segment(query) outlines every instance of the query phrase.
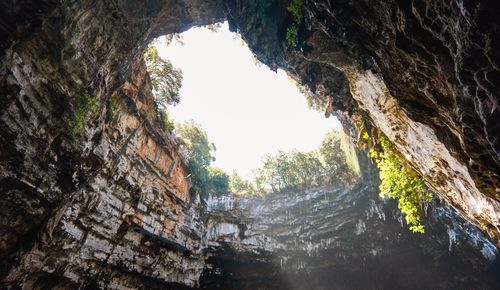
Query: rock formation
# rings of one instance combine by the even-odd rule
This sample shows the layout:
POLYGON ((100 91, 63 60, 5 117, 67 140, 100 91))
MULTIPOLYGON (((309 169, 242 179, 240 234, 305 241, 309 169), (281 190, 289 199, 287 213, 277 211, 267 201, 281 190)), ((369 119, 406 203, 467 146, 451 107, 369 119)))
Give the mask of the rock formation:
MULTIPOLYGON (((231 28, 240 32, 258 58, 274 69, 283 68, 321 94, 334 96, 333 105, 346 114, 363 114, 392 140, 401 152, 445 201, 486 232, 498 244, 500 237, 498 177, 500 166, 498 93, 500 82, 498 2, 457 0, 447 3, 431 0, 397 1, 304 1, 296 48, 286 44, 285 33, 293 21, 285 1, 213 1, 191 0, 174 1, 150 0, 141 2, 126 0, 94 1, 8 1, 0 3, 0 275, 4 287, 41 288, 173 288, 197 286, 203 270, 207 286, 214 277, 205 266, 205 259, 210 253, 217 264, 217 252, 207 234, 212 225, 199 216, 204 207, 198 196, 190 194, 185 161, 158 117, 141 54, 151 40, 160 35, 185 31, 191 27, 227 20, 231 28), (95 113, 85 119, 81 130, 71 130, 79 111, 76 100, 83 94, 96 101, 95 113)), ((464 242, 457 262, 476 270, 448 272, 443 285, 471 285, 480 280, 486 285, 496 285, 487 271, 495 269, 487 259, 477 262, 478 252, 496 253, 482 236, 476 244, 464 242), (467 281, 457 282, 456 277, 463 274, 467 281)), ((453 251, 454 237, 480 235, 468 225, 462 229, 435 236, 439 245, 453 251)), ((380 248, 368 247, 357 256, 345 256, 343 261, 369 259, 371 266, 390 263, 373 264, 380 248)), ((447 206, 433 215, 448 229, 447 223, 460 220, 447 206)), ((367 206, 347 211, 345 226, 354 227, 367 206)), ((400 252, 411 243, 425 242, 426 238, 414 239, 404 234, 404 243, 384 243, 384 247, 401 244, 400 252)), ((371 191, 358 190, 366 194, 365 202, 380 208, 371 191)), ((244 241, 246 223, 240 223, 238 240, 244 241)), ((367 228, 382 221, 372 218, 362 221, 367 228)), ((407 258, 416 257, 420 252, 414 245, 407 258)), ((347 232, 338 224, 333 236, 347 232)), ((314 219, 332 227, 332 220, 314 219)), ((275 251, 271 243, 262 255, 275 251)), ((354 192, 351 199, 341 194, 346 201, 358 199, 354 192)), ((344 191, 335 188, 332 197, 344 191)), ((396 257, 397 251, 384 257, 396 257)), ((393 221, 386 227, 396 227, 393 221)))
POLYGON ((208 289, 438 289, 475 288, 494 289, 498 284, 496 273, 499 269, 495 261, 498 255, 497 247, 478 229, 473 227, 452 209, 438 200, 433 201, 427 208, 426 233, 422 235, 412 233, 403 227, 403 219, 394 202, 383 202, 378 197, 377 179, 372 170, 351 187, 342 186, 311 189, 294 193, 277 194, 265 197, 226 197, 210 199, 208 205, 207 239, 214 252, 208 259, 208 266, 201 278, 201 288, 208 289))
POLYGON ((303 22, 298 28, 297 48, 290 47, 284 40, 286 30, 291 24, 291 15, 282 1, 249 1, 244 5, 237 1, 229 2, 228 19, 240 32, 259 59, 273 68, 283 68, 322 94, 336 96, 334 103, 336 108, 350 113, 360 110, 366 113, 371 122, 394 142, 399 150, 410 162, 447 201, 477 225, 482 227, 496 240, 500 240, 500 207, 499 186, 500 158, 498 145, 499 117, 498 101, 499 89, 499 24, 492 11, 500 11, 499 4, 493 1, 482 2, 457 0, 446 3, 439 1, 348 1, 344 3, 329 1, 305 1, 302 8, 303 22))

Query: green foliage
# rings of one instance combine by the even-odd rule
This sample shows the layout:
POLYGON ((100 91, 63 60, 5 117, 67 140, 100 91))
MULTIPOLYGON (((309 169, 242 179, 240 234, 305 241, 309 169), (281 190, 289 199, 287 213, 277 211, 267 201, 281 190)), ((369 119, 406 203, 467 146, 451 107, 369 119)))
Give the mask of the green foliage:
POLYGON ((366 132, 367 128, 366 119, 363 117, 362 116, 359 124, 359 128, 361 132, 362 131, 366 132))
POLYGON ((327 133, 321 144, 320 149, 321 154, 326 165, 326 169, 328 173, 332 173, 332 174, 341 170, 345 170, 347 166, 343 152, 340 149, 341 144, 340 143, 340 138, 338 133, 334 131, 330 131, 332 132, 327 133))
POLYGON ((292 27, 287 28, 286 35, 286 40, 287 44, 291 47, 296 47, 297 45, 297 39, 298 31, 296 26, 292 26, 292 27))
POLYGON ((208 191, 208 186, 210 179, 208 168, 211 162, 215 160, 214 155, 215 151, 215 147, 213 143, 209 142, 206 132, 200 126, 192 121, 177 126, 177 131, 184 144, 184 148, 186 149, 189 161, 189 168, 193 176, 193 187, 197 190, 204 192, 208 191))
POLYGON ((381 149, 377 151, 373 147, 370 151, 371 157, 375 159, 378 169, 379 167, 381 180, 380 189, 380 195, 383 197, 389 197, 398 201, 398 207, 405 216, 406 223, 410 226, 409 229, 414 232, 424 233, 424 226, 422 225, 421 216, 423 212, 422 202, 429 202, 432 198, 432 194, 426 190, 424 180, 413 170, 404 166, 404 164, 399 154, 387 137, 383 136, 380 140, 380 145, 381 149))
POLYGON ((300 23, 301 21, 303 5, 304 5, 304 1, 302 0, 292 0, 287 8, 287 10, 291 13, 294 18, 294 22, 296 23, 300 23))
POLYGON ((189 168, 192 174, 193 188, 194 189, 205 194, 209 194, 218 195, 227 194, 229 190, 229 175, 219 168, 210 167, 210 165, 215 159, 214 155, 216 149, 213 143, 209 141, 206 133, 200 126, 192 121, 177 126, 177 131, 181 140, 182 138, 184 148, 186 149, 189 161, 189 168))
POLYGON ((214 195, 220 195, 227 194, 229 191, 229 175, 221 169, 212 167, 208 168, 210 182, 209 183, 209 193, 213 194, 214 195))
POLYGON ((76 95, 73 100, 73 110, 74 108, 73 123, 71 128, 71 132, 74 136, 82 131, 87 121, 88 121, 96 115, 98 106, 97 100, 93 96, 86 92, 80 95, 76 95))
POLYGON ((320 175, 325 169, 325 165, 321 161, 321 159, 317 151, 312 151, 310 152, 292 152, 292 153, 289 159, 290 160, 291 174, 288 175, 291 176, 291 184, 295 184, 299 186, 308 186, 319 183, 320 175))
POLYGON ((345 184, 351 182, 355 179, 355 175, 346 162, 346 153, 342 151, 340 139, 337 133, 332 132, 326 135, 319 150, 308 152, 302 152, 294 151, 288 152, 280 151, 276 154, 266 156, 261 167, 257 169, 255 179, 255 186, 258 192, 277 192, 319 185, 334 184, 340 182, 345 184))
POLYGON ((255 191, 255 187, 252 182, 249 181, 240 176, 236 171, 233 171, 232 175, 230 176, 229 185, 230 191, 236 194, 253 194, 257 191, 255 191))
POLYGON ((166 130, 171 133, 173 133, 175 128, 175 126, 174 122, 169 116, 167 111, 162 109, 160 109, 159 114, 160 114, 160 118, 162 121, 164 125, 166 130))
POLYGON ((303 10, 304 2, 303 0, 292 0, 288 6, 287 9, 291 14, 293 17, 293 22, 291 26, 287 28, 285 38, 286 36, 286 41, 289 46, 293 48, 297 46, 298 26, 300 25, 302 18, 302 14, 303 10))
POLYGON ((146 49, 144 56, 148 73, 150 77, 153 90, 153 94, 157 103, 160 107, 166 107, 166 105, 175 105, 180 102, 179 91, 182 85, 183 76, 182 75, 182 70, 174 68, 171 62, 160 57, 156 48, 152 45, 146 49))
POLYGON ((373 145, 374 140, 370 137, 369 130, 367 126, 367 122, 365 118, 361 116, 361 118, 358 125, 359 131, 358 142, 358 147, 362 149, 369 149, 374 147, 374 143, 373 145))
POLYGON ((120 108, 120 104, 118 100, 115 96, 111 96, 108 100, 108 115, 110 119, 114 118, 114 117, 119 110, 120 108))
POLYGON ((296 188, 300 183, 298 176, 298 163, 294 156, 299 152, 288 152, 280 151, 274 155, 269 155, 265 157, 263 164, 257 171, 258 179, 261 186, 264 184, 273 192, 279 192, 288 189, 296 188))

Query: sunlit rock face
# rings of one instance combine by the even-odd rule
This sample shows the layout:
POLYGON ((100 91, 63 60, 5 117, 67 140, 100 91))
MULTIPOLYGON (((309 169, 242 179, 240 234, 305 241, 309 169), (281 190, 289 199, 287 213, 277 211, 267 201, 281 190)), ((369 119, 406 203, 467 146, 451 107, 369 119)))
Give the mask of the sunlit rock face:
POLYGON ((498 83, 498 4, 494 1, 469 2, 455 1, 352 1, 348 2, 306 1, 296 50, 285 45, 284 35, 291 22, 287 1, 141 1, 6 1, 0 2, 0 276, 2 288, 63 288, 156 289, 219 285, 231 287, 305 288, 304 284, 331 289, 326 281, 341 288, 388 285, 412 288, 419 281, 444 287, 479 285, 498 287, 491 274, 497 251, 479 231, 462 220, 447 206, 432 204, 428 210, 430 223, 426 236, 411 235, 401 226, 395 206, 378 201, 374 182, 362 182, 350 188, 326 188, 260 200, 244 199, 224 212, 206 211, 198 196, 190 194, 185 161, 158 118, 140 54, 153 37, 227 19, 231 28, 240 31, 258 57, 272 68, 283 68, 320 92, 334 96, 333 106, 348 113, 364 109, 375 126, 380 128, 444 198, 498 242, 498 83), (94 97, 98 105, 95 116, 76 134, 71 134, 73 99, 84 92, 94 97), (120 106, 113 110, 112 95, 120 106))
POLYGON ((76 139, 82 143, 73 143, 63 128, 55 129, 56 136, 48 135, 44 124, 37 128, 40 135, 27 123, 18 124, 25 119, 19 115, 21 109, 36 119, 37 103, 28 101, 31 96, 24 96, 21 103, 11 103, 2 118, 5 130, 11 130, 20 145, 18 154, 25 153, 24 160, 16 160, 18 166, 2 167, 2 189, 4 193, 2 207, 3 222, 2 229, 2 264, 7 285, 28 287, 57 284, 72 288, 78 285, 94 285, 88 287, 135 287, 141 285, 140 275, 166 282, 180 283, 192 286, 196 284, 204 266, 202 252, 201 225, 198 214, 199 202, 189 200, 184 159, 174 149, 175 144, 158 124, 153 106, 143 63, 134 63, 135 70, 122 88, 112 94, 129 101, 120 103, 120 109, 112 116, 105 112, 102 116, 100 127, 89 126, 82 135, 91 134, 94 140, 76 139), (36 141, 46 140, 46 155, 42 155, 31 147, 29 136, 36 141), (134 272, 138 277, 120 274, 134 272), (27 131, 34 135, 27 136, 22 133, 27 131), (108 125, 104 125, 105 119, 110 119, 108 125))
POLYGON ((204 241, 202 237, 203 225, 199 219, 200 203, 198 197, 189 195, 186 162, 177 151, 177 145, 164 128, 157 114, 144 64, 140 57, 142 50, 155 33, 185 30, 192 26, 215 21, 218 14, 209 12, 217 5, 216 0, 208 4, 200 1, 150 2, 139 5, 134 1, 79 1, 73 2, 47 1, 3 1, 0 5, 1 31, 0 50, 0 275, 2 286, 27 289, 59 287, 63 289, 86 288, 159 288, 171 285, 195 286, 204 267, 204 241), (98 102, 96 113, 77 134, 71 132, 74 117, 71 112, 75 97, 86 92, 98 102))
POLYGON ((499 140, 500 46, 499 20, 492 11, 500 11, 498 1, 343 1, 304 1, 301 14, 304 18, 298 29, 297 48, 293 48, 284 41, 287 28, 292 25, 292 16, 287 10, 288 1, 229 1, 230 21, 241 33, 258 58, 273 68, 283 68, 301 79, 319 92, 333 96, 335 108, 350 112, 360 109, 367 113, 372 123, 393 141, 401 152, 440 194, 446 200, 476 224, 484 229, 498 242, 500 238, 500 198, 499 191, 500 153, 499 140))
POLYGON ((394 202, 381 201, 377 192, 377 178, 372 174, 354 185, 312 189, 290 193, 278 194, 266 197, 228 197, 216 198, 208 200, 207 235, 215 254, 208 259, 208 266, 202 276, 201 287, 208 289, 313 289, 445 289, 467 288, 494 289, 498 286, 498 249, 487 236, 460 216, 450 207, 437 200, 428 205, 426 221, 426 233, 422 235, 409 232, 394 202))

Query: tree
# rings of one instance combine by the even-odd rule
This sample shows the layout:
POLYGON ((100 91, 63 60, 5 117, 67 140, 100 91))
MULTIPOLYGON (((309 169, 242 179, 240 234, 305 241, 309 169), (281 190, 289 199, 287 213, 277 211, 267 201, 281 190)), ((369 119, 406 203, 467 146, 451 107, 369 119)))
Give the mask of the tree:
POLYGON ((308 152, 290 151, 291 152, 280 151, 273 155, 267 155, 264 159, 261 166, 255 171, 254 183, 257 191, 265 193, 270 192, 278 192, 307 187, 316 186, 322 184, 331 184, 334 182, 339 182, 347 184, 353 181, 356 175, 348 164, 345 152, 342 148, 339 132, 335 131, 331 131, 325 137, 319 149, 308 152))
POLYGON ((277 192, 281 191, 283 186, 283 182, 281 174, 280 166, 279 162, 281 161, 277 156, 267 155, 264 160, 262 166, 256 170, 256 183, 259 189, 267 192, 268 191, 277 192))
POLYGON ((276 154, 266 156, 261 167, 256 171, 255 180, 255 184, 259 191, 266 191, 277 192, 296 189, 302 187, 312 186, 316 184, 323 173, 323 165, 320 160, 319 155, 316 151, 304 152, 293 151, 289 152, 280 151, 276 154))
POLYGON ((159 106, 164 108, 167 105, 175 105, 180 102, 179 91, 182 85, 183 76, 181 70, 173 67, 172 63, 168 60, 160 57, 155 46, 151 45, 145 50, 144 58, 153 89, 153 93, 155 100, 159 106))
POLYGON ((173 133, 175 126, 173 119, 171 119, 167 111, 167 110, 161 109, 160 112, 159 110, 160 118, 162 121, 165 128, 168 132, 173 133))
POLYGON ((229 183, 230 191, 236 194, 254 194, 255 192, 255 186, 249 181, 240 176, 236 171, 233 171, 233 172, 230 177, 229 183))
POLYGON ((185 149, 186 149, 189 162, 189 168, 193 176, 193 185, 197 190, 204 191, 208 190, 207 186, 210 181, 210 177, 208 168, 211 162, 215 160, 214 154, 216 149, 213 143, 209 142, 206 132, 202 129, 200 125, 191 121, 177 126, 177 131, 185 149))
POLYGON ((189 168, 191 172, 192 188, 193 189, 205 195, 221 195, 229 193, 229 175, 220 168, 210 167, 210 165, 215 159, 215 145, 209 141, 206 133, 199 124, 190 121, 183 124, 178 124, 176 130, 181 141, 181 145, 186 151, 189 163, 189 168))
POLYGON ((303 186, 311 186, 317 183, 320 176, 324 171, 324 167, 318 155, 317 151, 313 151, 309 152, 292 152, 292 159, 293 161, 292 166, 292 170, 295 171, 297 183, 303 186))
POLYGON ((210 194, 219 195, 227 194, 229 191, 229 175, 221 169, 219 168, 210 167, 208 169, 210 182, 209 180, 209 192, 210 194))
POLYGON ((287 9, 291 14, 293 17, 293 22, 291 26, 287 28, 286 33, 286 38, 287 44, 291 47, 296 47, 297 45, 298 27, 300 25, 302 18, 304 1, 302 0, 292 0, 287 8, 287 9))
POLYGON ((333 130, 326 134, 323 140, 319 150, 322 158, 325 165, 325 171, 326 175, 331 177, 332 181, 336 179, 345 182, 347 182, 353 179, 355 175, 347 164, 345 152, 342 150, 340 136, 338 131, 333 130))

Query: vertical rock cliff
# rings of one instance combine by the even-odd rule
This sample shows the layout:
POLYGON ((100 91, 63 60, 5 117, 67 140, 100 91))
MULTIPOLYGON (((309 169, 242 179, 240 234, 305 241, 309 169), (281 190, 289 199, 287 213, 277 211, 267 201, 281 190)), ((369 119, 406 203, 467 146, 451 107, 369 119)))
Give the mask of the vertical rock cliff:
MULTIPOLYGON (((211 1, 193 0, 173 1, 151 0, 141 2, 126 0, 94 1, 6 1, 0 2, 0 275, 2 287, 43 288, 176 288, 198 286, 201 274, 206 285, 221 284, 210 270, 210 263, 218 264, 237 245, 248 239, 252 225, 261 227, 252 231, 266 237, 278 234, 290 241, 284 232, 297 230, 298 239, 314 229, 339 239, 326 247, 307 243, 306 253, 322 252, 315 259, 287 241, 256 241, 256 253, 241 256, 275 267, 279 262, 268 254, 289 250, 305 257, 283 265, 297 270, 316 262, 340 261, 341 266, 355 260, 354 265, 387 266, 400 254, 410 259, 421 254, 428 238, 416 238, 404 233, 399 244, 399 225, 392 220, 386 226, 396 230, 384 234, 383 221, 372 216, 393 213, 376 199, 373 191, 360 188, 317 191, 305 195, 310 201, 289 197, 291 211, 297 203, 337 214, 335 204, 324 203, 320 197, 335 200, 346 207, 333 219, 297 215, 298 222, 311 220, 315 223, 299 228, 295 222, 281 230, 262 231, 268 224, 252 215, 238 215, 239 223, 227 222, 230 234, 239 233, 227 243, 220 243, 220 236, 209 234, 215 221, 200 218, 204 206, 196 195, 189 194, 189 182, 186 164, 173 139, 162 126, 157 114, 141 55, 147 45, 154 37, 228 19, 231 28, 240 32, 259 59, 274 69, 283 68, 320 94, 333 96, 334 107, 349 114, 364 114, 393 141, 401 152, 445 201, 490 235, 497 244, 500 238, 498 178, 500 167, 498 94, 500 72, 498 3, 494 1, 452 1, 448 3, 430 0, 398 1, 303 1, 296 48, 286 44, 285 33, 292 23, 287 1, 211 1), (374 235, 384 246, 368 245, 364 227, 378 232, 374 235), (378 251, 393 245, 397 248, 381 256, 378 251), (87 106, 92 114, 82 114, 81 106, 87 106), (378 213, 369 214, 372 201, 378 213), (358 206, 346 206, 355 200, 358 206)), ((428 236, 436 239, 436 251, 429 250, 429 257, 438 257, 437 270, 454 263, 461 265, 459 270, 446 272, 442 287, 457 285, 494 285, 491 262, 497 250, 475 229, 464 223, 447 206, 437 206, 430 210, 442 230, 428 236), (477 237, 457 248, 456 256, 448 254, 463 237, 477 237)), ((285 215, 263 206, 261 213, 285 219, 285 215)), ((242 263, 241 259, 229 254, 230 260, 242 263)), ((430 260, 423 260, 421 265, 430 267, 430 260)), ((282 210, 288 203, 276 203, 282 210)), ((275 280, 261 285, 277 285, 275 280)))
POLYGON ((334 108, 350 113, 361 112, 396 145, 398 149, 440 194, 443 198, 498 241, 500 237, 500 208, 499 185, 500 159, 498 146, 499 100, 499 22, 492 11, 500 11, 499 3, 493 1, 418 1, 304 1, 299 11, 303 21, 297 26, 298 35, 295 47, 286 44, 285 37, 287 29, 293 25, 293 17, 287 10, 288 2, 274 1, 229 1, 228 19, 248 43, 259 59, 273 68, 282 68, 301 79, 320 94, 332 96, 334 108))
POLYGON ((0 77, 1 99, 0 136, 0 232, 1 277, 6 285, 25 288, 58 286, 64 288, 87 287, 91 288, 158 287, 155 283, 178 283, 189 286, 196 285, 204 265, 201 251, 203 244, 200 231, 203 227, 198 218, 199 200, 189 195, 185 160, 177 151, 177 145, 162 126, 151 93, 151 88, 141 55, 142 50, 155 33, 179 31, 217 19, 217 12, 207 19, 201 11, 209 14, 212 4, 193 1, 175 4, 150 2, 139 6, 133 1, 26 2, 6 1, 1 4, 2 31, 0 77), (94 113, 84 118, 78 106, 94 113), (188 7, 194 14, 185 13, 188 7))
POLYGON ((453 209, 436 199, 428 206, 426 220, 426 233, 422 235, 409 232, 403 224, 403 219, 394 202, 381 201, 378 196, 378 181, 371 165, 364 163, 365 174, 354 186, 343 186, 318 188, 272 195, 265 197, 243 197, 233 196, 211 199, 208 203, 207 237, 214 253, 208 260, 208 266, 201 277, 201 288, 208 289, 437 289, 471 288, 476 289, 495 289, 498 285, 498 250, 488 237, 457 214, 453 209))

